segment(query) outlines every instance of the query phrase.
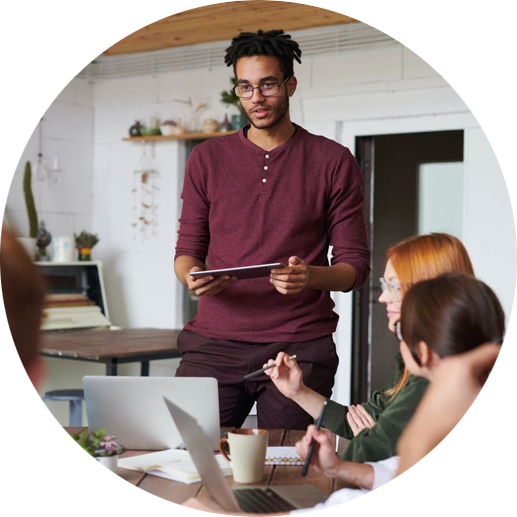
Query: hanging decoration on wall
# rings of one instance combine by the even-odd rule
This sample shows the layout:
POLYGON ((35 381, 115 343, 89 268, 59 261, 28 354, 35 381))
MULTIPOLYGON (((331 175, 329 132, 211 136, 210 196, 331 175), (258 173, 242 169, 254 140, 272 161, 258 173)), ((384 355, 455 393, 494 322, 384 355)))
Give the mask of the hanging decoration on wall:
POLYGON ((43 134, 43 118, 39 121, 38 136, 38 160, 34 171, 37 181, 42 182, 46 182, 50 190, 57 190, 62 184, 61 170, 59 162, 59 157, 57 153, 53 155, 52 167, 50 170, 45 163, 46 161, 42 152, 43 134))
POLYGON ((142 147, 142 153, 137 167, 133 175, 132 202, 133 221, 132 223, 134 239, 150 239, 159 235, 159 209, 158 202, 160 189, 159 184, 160 175, 154 164, 155 158, 155 150, 154 143, 143 142, 142 147), (150 152, 148 156, 148 144, 150 147, 150 152))

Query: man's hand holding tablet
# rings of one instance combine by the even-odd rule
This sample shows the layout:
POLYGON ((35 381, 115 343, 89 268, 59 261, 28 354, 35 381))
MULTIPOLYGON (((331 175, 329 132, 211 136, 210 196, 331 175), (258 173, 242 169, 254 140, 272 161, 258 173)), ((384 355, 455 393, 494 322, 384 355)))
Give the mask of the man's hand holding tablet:
POLYGON ((193 276, 191 273, 204 272, 203 268, 195 266, 185 275, 187 287, 196 295, 200 297, 203 296, 212 296, 217 294, 225 289, 237 279, 227 275, 217 277, 210 275, 198 276, 193 276))
POLYGON ((269 264, 265 264, 241 267, 212 270, 204 270, 199 267, 193 267, 189 272, 186 279, 188 287, 198 296, 212 296, 227 288, 230 284, 237 280, 264 277, 270 276, 271 270, 277 268, 283 268, 286 266, 281 263, 273 263, 269 264))

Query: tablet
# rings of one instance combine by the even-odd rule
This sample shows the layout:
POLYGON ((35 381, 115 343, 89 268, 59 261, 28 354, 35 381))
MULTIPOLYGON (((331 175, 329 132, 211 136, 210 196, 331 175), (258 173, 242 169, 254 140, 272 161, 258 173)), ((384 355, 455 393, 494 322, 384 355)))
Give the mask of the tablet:
POLYGON ((189 273, 192 277, 197 278, 208 276, 215 276, 215 277, 227 275, 236 277, 239 279, 249 279, 269 276, 271 269, 287 267, 282 263, 273 263, 267 264, 249 266, 232 268, 212 270, 193 272, 189 273))

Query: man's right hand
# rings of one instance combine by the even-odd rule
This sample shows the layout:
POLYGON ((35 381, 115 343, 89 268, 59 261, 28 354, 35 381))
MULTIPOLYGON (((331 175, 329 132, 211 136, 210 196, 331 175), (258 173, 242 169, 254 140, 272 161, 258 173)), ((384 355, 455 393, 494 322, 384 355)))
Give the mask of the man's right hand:
POLYGON ((202 268, 195 266, 187 274, 185 278, 187 287, 198 296, 213 296, 219 293, 225 289, 235 281, 236 277, 227 276, 218 277, 210 276, 195 278, 190 275, 191 272, 200 271, 204 270, 202 268))

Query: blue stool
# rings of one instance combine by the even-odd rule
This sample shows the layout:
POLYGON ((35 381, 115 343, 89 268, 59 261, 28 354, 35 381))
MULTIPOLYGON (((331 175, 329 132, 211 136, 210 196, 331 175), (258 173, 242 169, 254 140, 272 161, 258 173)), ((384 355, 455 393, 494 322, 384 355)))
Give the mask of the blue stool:
POLYGON ((82 402, 84 399, 84 391, 81 389, 63 389, 61 390, 53 390, 45 393, 42 399, 44 401, 68 401, 70 408, 70 420, 69 425, 72 427, 82 427, 82 402))

